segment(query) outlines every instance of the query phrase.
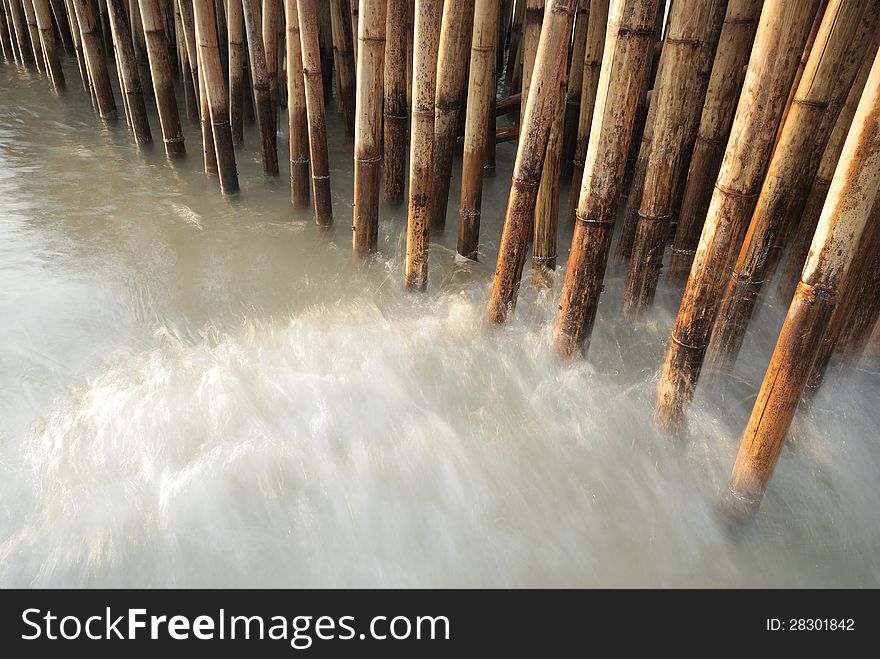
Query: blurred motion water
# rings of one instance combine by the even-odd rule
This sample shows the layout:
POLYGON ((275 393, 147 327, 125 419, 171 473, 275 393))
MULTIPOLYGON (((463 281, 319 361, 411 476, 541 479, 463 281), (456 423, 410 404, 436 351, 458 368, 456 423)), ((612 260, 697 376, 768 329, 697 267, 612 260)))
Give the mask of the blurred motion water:
MULTIPOLYGON (((611 267, 588 360, 564 366, 553 357, 550 336, 559 293, 533 293, 528 270, 513 323, 492 329, 484 319, 515 146, 498 145, 498 169, 486 179, 481 263, 463 266, 454 259, 459 167, 452 182, 447 231, 431 243, 429 293, 411 296, 402 290, 406 208, 382 207, 379 256, 360 264, 350 254, 352 151, 332 110, 329 119, 335 226, 328 233, 315 229, 311 213, 289 207, 287 169, 274 181, 262 176, 254 128, 237 153, 242 192, 227 199, 203 171, 197 126, 186 124, 188 158, 166 162, 160 143, 138 151, 121 120, 110 127, 98 121, 67 60, 68 92, 58 97, 44 78, 8 63, 0 74, 0 586, 877 586, 880 582, 880 468, 878 374, 859 372, 823 390, 813 405, 799 413, 755 525, 734 541, 720 525, 715 509, 785 310, 767 302, 750 329, 735 376, 722 391, 697 397, 687 438, 671 441, 656 431, 651 419, 658 373, 680 294, 663 282, 650 316, 631 326, 619 318, 624 273, 611 267)), ((566 255, 571 226, 560 221, 560 255, 566 255)), ((282 164, 287 148, 285 128, 278 134, 282 164)))

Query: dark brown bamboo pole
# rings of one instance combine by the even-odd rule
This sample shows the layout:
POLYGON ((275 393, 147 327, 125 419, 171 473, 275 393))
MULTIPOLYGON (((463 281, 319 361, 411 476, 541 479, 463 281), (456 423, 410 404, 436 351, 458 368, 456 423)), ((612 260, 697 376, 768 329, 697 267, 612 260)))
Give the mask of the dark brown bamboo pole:
POLYGON ((277 129, 277 118, 279 101, 278 80, 279 73, 278 64, 278 29, 279 13, 281 9, 280 0, 262 0, 262 33, 266 63, 266 68, 269 86, 270 105, 272 109, 273 124, 277 129))
POLYGON ((624 316, 631 318, 644 307, 652 304, 662 264, 666 238, 673 213, 675 184, 685 157, 687 133, 683 128, 692 124, 699 115, 703 100, 697 91, 704 49, 717 41, 718 35, 711 32, 715 27, 720 31, 721 24, 711 20, 717 0, 694 0, 690 2, 676 2, 671 6, 661 65, 652 101, 656 108, 651 146, 640 203, 639 216, 624 294, 624 316))
POLYGON ((299 21, 296 0, 285 0, 286 29, 288 108, 290 163, 291 189, 291 203, 297 207, 305 207, 309 205, 310 197, 310 174, 308 124, 303 71, 299 21))
POLYGON ((484 126, 492 123, 492 108, 495 95, 496 77, 495 66, 496 40, 497 36, 494 27, 498 19, 499 5, 498 0, 476 0, 471 45, 470 65, 462 169, 462 183, 457 248, 458 255, 475 261, 478 254, 484 167, 488 136, 484 126))
POLYGON ((880 245, 878 241, 876 228, 880 223, 878 215, 878 205, 876 201, 873 213, 874 231, 874 240, 873 251, 867 254, 873 253, 873 260, 867 259, 861 280, 856 280, 858 285, 852 296, 854 303, 850 316, 845 322, 836 346, 836 352, 838 356, 838 368, 855 363, 864 353, 871 338, 872 330, 877 326, 880 315, 880 245))
POLYGON ((13 47, 10 37, 10 33, 7 21, 7 11, 4 3, 0 1, 0 47, 4 60, 9 61, 17 61, 18 56, 13 47))
POLYGON ((405 285, 407 290, 423 291, 427 286, 429 233, 431 220, 432 172, 433 161, 437 62, 443 6, 443 0, 416 0, 416 7, 414 31, 414 59, 412 117, 410 156, 407 236, 405 275, 405 285))
POLYGON ((746 521, 757 511, 769 481, 830 318, 840 299, 840 287, 855 254, 856 246, 864 233, 870 211, 876 200, 880 182, 880 56, 874 64, 839 161, 801 279, 787 315, 749 421, 744 432, 724 502, 733 520, 746 521))
POLYGON ((84 91, 90 94, 90 83, 84 55, 82 47, 81 34, 76 16, 76 11, 71 0, 64 0, 65 9, 71 29, 71 37, 77 65, 84 91))
POLYGON ((407 17, 406 20, 406 72, 407 108, 411 108, 412 102, 413 63, 414 59, 414 24, 415 0, 406 0, 407 17))
POLYGON ((20 61, 24 64, 32 63, 34 59, 33 51, 31 45, 24 10, 20 0, 6 0, 10 18, 10 24, 13 30, 18 53, 20 61))
POLYGON ((512 93, 514 93, 514 81, 515 73, 521 73, 521 53, 524 28, 525 0, 515 0, 515 5, 513 11, 508 48, 508 55, 506 69, 506 76, 512 93))
POLYGON ((185 37, 182 17, 181 0, 175 0, 175 47, 179 64, 178 74, 180 78, 184 96, 184 103, 187 119, 193 121, 199 121, 199 110, 197 97, 196 82, 193 77, 193 68, 185 37))
MULTIPOLYGON (((360 0, 349 0, 352 32, 352 44, 355 67, 357 68, 360 42, 359 35, 359 28, 360 0)), ((366 0, 371 4, 372 4, 372 0, 366 0)))
POLYGON ((151 73, 148 58, 141 16, 137 0, 127 0, 129 11, 129 16, 131 23, 131 30, 134 48, 139 65, 142 84, 145 88, 152 88, 151 73))
POLYGON ((166 153, 168 157, 182 156, 185 152, 185 144, 179 118, 179 114, 174 91, 167 38, 165 32, 163 15, 158 0, 138 0, 150 67, 153 86, 166 153))
POLYGON ((641 87, 650 65, 649 57, 655 38, 655 22, 658 5, 657 0, 618 0, 611 6, 597 96, 595 104, 571 250, 555 330, 555 343, 560 356, 570 358, 587 349, 603 284, 624 170, 633 132, 633 125, 641 87))
POLYGON ((117 115, 117 111, 110 82, 102 41, 94 9, 90 0, 73 0, 79 26, 83 49, 91 86, 96 98, 99 115, 105 120, 114 119, 117 115))
POLYGON ((116 46, 117 63, 123 82, 123 94, 127 97, 131 130, 137 144, 146 144, 152 142, 152 138, 138 66, 134 52, 129 20, 124 5, 124 0, 108 0, 108 16, 113 40, 116 46))
POLYGON ((37 25, 47 70, 56 90, 63 90, 66 86, 52 23, 52 15, 48 0, 32 0, 37 25))
POLYGON ((210 125, 210 118, 201 110, 208 107, 207 96, 202 93, 203 85, 201 84, 196 26, 192 0, 176 0, 187 70, 184 79, 188 79, 193 88, 194 103, 196 111, 193 117, 188 110, 188 117, 200 121, 201 130, 203 138, 203 152, 206 156, 206 172, 216 172, 215 159, 211 154, 213 154, 213 148, 208 148, 211 140, 210 125))
POLYGON ((40 31, 37 24, 36 17, 32 0, 20 0, 24 11, 30 41, 34 57, 36 68, 41 72, 47 72, 47 68, 40 36, 40 31))
POLYGON ((734 116, 748 61, 763 0, 730 0, 721 33, 691 160, 672 249, 669 274, 674 282, 683 285, 686 280, 708 208, 734 116))
POLYGON ((447 0, 444 5, 437 62, 435 107, 431 215, 430 230, 441 231, 445 228, 453 155, 456 141, 461 101, 464 95, 467 70, 467 57, 472 35, 474 8, 474 0, 447 0))
POLYGON ((772 157, 745 240, 739 253, 712 331, 708 359, 715 372, 726 372, 737 357, 765 277, 770 268, 768 260, 776 234, 783 231, 786 220, 790 215, 800 216, 808 191, 841 105, 836 99, 845 99, 856 75, 863 53, 875 31, 880 12, 880 0, 853 3, 846 0, 830 0, 784 126, 772 157))
POLYGON ((330 0, 331 20, 334 60, 336 75, 338 100, 347 136, 353 138, 354 134, 355 98, 355 76, 352 33, 350 7, 346 5, 346 0, 330 0))
POLYGON ((384 68, 386 17, 386 0, 364 0, 360 18, 358 42, 355 139, 353 231, 353 249, 356 254, 364 255, 376 250, 378 237, 378 216, 382 127, 383 75, 384 68))
MULTIPOLYGON (((545 0, 525 0, 526 4, 524 20, 523 40, 522 82, 521 89, 523 98, 527 99, 530 91, 538 45, 545 11, 545 0)), ((526 105, 522 104, 521 109, 520 124, 524 123, 526 105)))
POLYGON ((661 427, 671 431, 683 426, 684 410, 689 406, 707 347, 711 328, 730 269, 742 243, 772 148, 773 139, 818 0, 810 0, 807 7, 803 1, 785 0, 766 0, 760 19, 743 90, 706 220, 669 345, 659 386, 656 418, 661 427))
POLYGON ((7 61, 12 61, 16 63, 20 62, 20 56, 15 29, 12 19, 12 13, 8 0, 0 0, 0 12, 4 15, 2 16, 4 35, 4 51, 7 61))
POLYGON ((591 0, 579 0, 575 23, 565 101, 565 109, 564 126, 562 136, 561 172, 560 176, 566 180, 570 179, 572 174, 572 162, 577 138, 583 75, 584 71, 585 52, 591 0))
POLYGON ((316 5, 316 11, 318 30, 320 58, 325 106, 333 101, 333 89, 334 61, 332 31, 332 25, 329 0, 317 0, 316 5))
POLYGON ((568 211, 569 220, 573 223, 577 209, 583 175, 584 163, 589 142, 590 130, 600 75, 610 0, 590 0, 589 19, 587 30, 584 58, 577 133, 573 155, 570 197, 568 211))
POLYGON ((320 50, 315 0, 297 0, 297 6, 300 29, 300 37, 307 113, 312 182, 312 189, 316 222, 319 227, 326 227, 332 225, 333 218, 326 127, 326 123, 320 50))
POLYGON ((231 128, 234 144, 243 144, 244 125, 245 77, 245 61, 244 24, 242 4, 242 0, 227 0, 228 67, 229 73, 229 103, 231 128))
POLYGON ((385 32, 386 36, 384 60, 384 139, 383 144, 384 160, 383 197, 386 202, 392 204, 402 204, 405 185, 405 156, 407 145, 407 122, 408 118, 406 69, 407 63, 406 0, 387 0, 386 28, 385 32))
POLYGON ((549 134, 559 105, 564 105, 564 90, 559 83, 567 63, 568 50, 577 0, 548 0, 544 9, 544 17, 532 79, 532 86, 529 94, 515 162, 493 283, 493 288, 488 308, 490 322, 503 324, 514 309, 527 252, 529 236, 532 232, 535 207, 549 134))
POLYGON ((72 34, 65 7, 63 0, 50 0, 51 11, 55 21, 62 46, 68 52, 72 52, 73 47, 72 34))
POLYGON ((278 175, 277 136, 275 126, 275 113, 270 95, 270 86, 265 52, 263 42, 259 0, 243 0, 243 13, 249 53, 249 60, 257 125, 260 136, 262 161, 264 173, 271 175, 278 175))

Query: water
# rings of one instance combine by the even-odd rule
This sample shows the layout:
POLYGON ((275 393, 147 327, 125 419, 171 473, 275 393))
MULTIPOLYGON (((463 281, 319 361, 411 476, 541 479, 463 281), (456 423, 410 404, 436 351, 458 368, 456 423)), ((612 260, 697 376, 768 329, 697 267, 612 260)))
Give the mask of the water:
MULTIPOLYGON (((268 182, 261 174, 253 129, 238 156, 242 193, 229 199, 202 172, 197 129, 185 121, 189 158, 169 165, 158 146, 137 151, 121 123, 107 128, 96 118, 68 61, 69 91, 59 98, 45 79, 8 64, 0 67, 0 553, 0 586, 876 586, 880 583, 880 471, 878 375, 861 372, 823 391, 813 407, 799 413, 756 524, 735 541, 718 522, 716 506, 784 310, 766 305, 749 334, 735 377, 722 392, 697 397, 687 437, 672 442, 656 431, 650 418, 659 370, 679 296, 664 283, 647 319, 629 327, 619 319, 623 272, 609 272, 589 360, 563 366, 554 359, 549 338, 559 293, 535 294, 525 282, 514 320, 502 330, 487 326, 485 312, 514 150, 500 144, 497 170, 486 182, 482 263, 466 267, 453 260, 458 179, 453 180, 448 231, 432 244, 429 293, 415 296, 402 291, 405 210, 382 207, 379 256, 362 265, 350 256, 351 151, 333 114, 329 121, 335 227, 325 234, 315 229, 310 212, 294 212, 287 203, 287 172, 268 182)), ((560 254, 566 254, 570 228, 562 221, 560 254)))

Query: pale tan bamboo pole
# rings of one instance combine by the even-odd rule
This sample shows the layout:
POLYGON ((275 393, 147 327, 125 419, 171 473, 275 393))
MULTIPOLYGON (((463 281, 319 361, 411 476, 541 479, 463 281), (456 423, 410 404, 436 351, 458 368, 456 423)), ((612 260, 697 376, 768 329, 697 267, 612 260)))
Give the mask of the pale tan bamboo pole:
POLYGON ((40 31, 37 24, 36 17, 32 0, 20 0, 25 14, 26 24, 37 70, 41 72, 47 72, 47 68, 40 37, 40 31))
POLYGON ((158 0, 138 0, 151 72, 152 81, 166 153, 170 157, 182 156, 185 152, 185 144, 179 118, 179 113, 174 92, 167 37, 165 33, 163 16, 158 0))
POLYGON ((473 0, 447 0, 444 5, 437 62, 435 105, 432 189, 430 230, 440 231, 445 228, 453 155, 456 142, 461 101, 464 94, 467 70, 467 57, 472 36, 474 5, 473 0))
POLYGON ((310 197, 310 172, 308 126, 300 35, 300 30, 296 0, 285 0, 286 29, 288 109, 290 162, 291 192, 291 203, 297 207, 305 207, 309 205, 310 197))
POLYGON ((601 70, 602 61, 609 7, 609 0, 590 0, 589 19, 585 47, 577 133, 573 155, 571 185, 568 215, 570 222, 574 222, 580 192, 586 154, 589 141, 591 124, 601 70))
POLYGON ((428 250, 431 215, 431 200, 437 61, 443 5, 443 0, 416 0, 414 32, 414 55, 413 100, 411 108, 412 123, 411 132, 405 282, 406 289, 421 291, 426 288, 428 275, 428 250))
POLYGON ((387 0, 385 53, 384 58, 384 133, 383 149, 384 161, 383 186, 383 198, 388 204, 402 204, 405 185, 405 165, 407 142, 407 130, 408 116, 406 72, 407 61, 406 0, 387 0))
POLYGON ((345 0, 330 0, 332 38, 333 42, 334 61, 336 73, 338 100, 347 136, 353 138, 354 134, 355 98, 354 92, 355 86, 355 72, 349 7, 345 0))
MULTIPOLYGON (((200 83, 200 73, 198 49, 193 4, 193 0, 176 0, 181 26, 182 38, 187 62, 188 72, 193 88, 194 94, 197 98, 196 103, 198 110, 194 118, 201 121, 203 137, 207 134, 210 138, 210 123, 209 118, 204 116, 202 109, 203 102, 202 94, 199 90, 203 87, 200 83)), ((205 147, 203 143, 203 152, 210 153, 205 147)), ((203 103, 207 108, 207 97, 203 103)), ((210 158, 207 162, 214 162, 210 158)))
POLYGON ((525 262, 529 236, 532 232, 535 207, 549 134, 559 105, 564 104, 564 91, 559 82, 567 63, 568 50, 577 0, 549 0, 545 5, 544 17, 532 79, 514 167, 488 311, 490 322, 503 324, 513 311, 525 262))
POLYGON ((591 0, 579 0, 575 22, 570 61, 570 67, 566 92, 564 126, 562 136, 562 147, 560 176, 566 180, 570 179, 572 174, 572 163, 577 136, 582 88, 587 34, 591 0))
POLYGON ((74 52, 80 76, 84 91, 90 94, 90 83, 85 59, 82 47, 81 34, 76 15, 76 11, 71 0, 64 0, 64 4, 71 30, 71 39, 73 43, 74 52))
POLYGON ((243 14, 250 58, 250 66, 256 118, 261 144, 261 154, 264 173, 271 175, 278 175, 277 136, 275 126, 275 114, 270 95, 270 85, 268 75, 266 57, 263 42, 259 0, 243 0, 243 14))
POLYGON ((266 63, 266 68, 269 87, 270 107, 272 108, 273 126, 277 127, 277 120, 279 100, 278 81, 278 29, 279 13, 281 9, 280 0, 262 0, 262 33, 266 63))
POLYGON ((712 325, 730 269, 744 237, 771 151, 776 129, 800 55, 807 37, 818 0, 766 0, 761 16, 742 93, 706 220, 668 348, 659 386, 656 413, 657 422, 669 432, 682 427, 685 410, 690 404, 703 361, 712 325))
POLYGON ((763 0, 730 0, 722 29, 703 108, 699 128, 690 163, 670 260, 670 277, 675 283, 684 284, 686 280, 708 208, 734 116, 748 61, 763 0))
POLYGON ((485 155, 488 136, 484 126, 492 123, 492 107, 495 96, 496 76, 495 68, 496 40, 497 36, 494 27, 498 19, 499 5, 498 0, 476 0, 472 37, 462 172, 462 181, 457 248, 458 255, 476 261, 478 253, 485 155))
POLYGON ((102 41, 93 7, 90 0, 73 0, 74 6, 78 21, 84 56, 88 70, 91 87, 96 97, 98 112, 103 119, 114 119, 117 115, 117 111, 110 82, 102 41))
POLYGON ((199 50, 198 55, 201 67, 200 84, 204 84, 207 97, 210 122, 221 189, 225 193, 232 193, 238 191, 239 187, 231 128, 229 118, 227 95, 216 25, 215 6, 213 0, 193 0, 194 16, 196 24, 199 50))
MULTIPOLYGON (((197 48, 196 64, 198 87, 197 92, 199 107, 200 133, 201 131, 204 171, 208 174, 218 174, 217 154, 212 130, 209 103, 206 87, 205 74, 201 54, 197 48)), ((193 15, 194 27, 194 39, 197 44, 200 40, 200 27, 195 24, 195 19, 193 15)), ((197 0, 192 0, 194 5, 197 0)))
POLYGON ((117 63, 123 82, 123 88, 122 93, 127 97, 131 129, 136 143, 145 144, 152 142, 152 138, 143 91, 141 83, 130 30, 130 25, 124 4, 124 0, 108 0, 108 16, 113 40, 116 45, 117 63))
POLYGON ((66 85, 53 29, 51 9, 48 0, 32 0, 37 25, 47 70, 56 90, 63 90, 66 85))
POLYGON ((152 80, 146 45, 140 11, 138 5, 138 0, 126 0, 129 8, 129 16, 131 23, 131 30, 134 48, 139 65, 142 84, 145 88, 152 88, 152 80))
POLYGON ((11 20, 11 25, 14 32, 19 59, 24 65, 34 61, 33 51, 30 43, 30 39, 23 7, 20 0, 6 0, 11 20))
MULTIPOLYGON (((531 84, 536 56, 545 10, 545 0, 525 0, 526 4, 524 20, 522 75, 522 82, 521 89, 523 98, 527 99, 531 88, 531 84)), ((524 122, 526 104, 522 103, 521 108, 520 125, 524 122)))
POLYGON ((376 251, 378 236, 378 216, 382 130, 382 111, 386 18, 386 0, 363 0, 361 7, 358 40, 357 75, 354 162, 353 249, 356 254, 362 255, 376 251))
POLYGON ((227 0, 228 69, 229 73, 229 104, 231 128, 234 144, 243 144, 244 125, 245 77, 245 61, 244 24, 242 4, 242 0, 227 0))
POLYGON ((555 329, 555 344, 560 357, 570 358, 587 349, 603 284, 625 166, 633 133, 635 115, 641 88, 650 64, 649 56, 655 39, 655 24, 658 7, 658 0, 617 0, 611 5, 601 70, 572 243, 555 329))
POLYGON ((769 166, 748 231, 732 273, 712 331, 707 360, 716 372, 726 372, 737 356, 754 310, 766 273, 772 269, 769 259, 776 233, 782 233, 788 217, 801 215, 808 191, 841 105, 852 85, 864 52, 876 29, 880 13, 880 0, 865 0, 857 4, 844 0, 830 0, 769 166))
POLYGON ((748 520, 757 511, 778 458, 818 349, 840 297, 840 286, 852 261, 880 187, 880 56, 874 64, 839 161, 801 279, 791 304, 747 426, 743 434, 730 482, 724 499, 728 513, 736 520, 748 520))

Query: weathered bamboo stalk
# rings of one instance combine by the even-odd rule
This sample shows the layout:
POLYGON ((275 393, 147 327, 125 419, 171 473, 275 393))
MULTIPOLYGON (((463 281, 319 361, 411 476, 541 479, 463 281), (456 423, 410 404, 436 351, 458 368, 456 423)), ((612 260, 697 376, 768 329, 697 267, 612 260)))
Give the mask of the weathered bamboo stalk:
POLYGON ((355 100, 354 96, 355 82, 355 76, 351 19, 350 9, 345 0, 330 0, 331 20, 334 60, 336 72, 338 100, 342 114, 347 137, 353 138, 354 134, 355 100))
POLYGON ((66 86, 52 24, 52 15, 48 0, 32 0, 37 25, 47 70, 56 90, 62 90, 66 86))
POLYGON ((152 137, 146 109, 146 105, 133 46, 128 17, 124 5, 124 0, 108 0, 108 16, 113 40, 116 46, 117 63, 123 82, 123 93, 127 99, 129 111, 130 126, 136 143, 145 144, 152 142, 152 137))
POLYGON ((853 3, 846 0, 830 0, 790 110, 763 182, 760 195, 713 328, 708 359, 715 372, 724 372, 737 357, 765 277, 771 267, 768 260, 776 234, 783 231, 788 216, 800 217, 807 194, 841 105, 836 99, 845 99, 852 84, 868 42, 875 31, 880 12, 880 0, 853 3))
POLYGON ((556 346, 560 356, 570 358, 587 349, 603 284, 625 166, 633 131, 633 125, 641 87, 650 65, 650 52, 655 39, 655 22, 658 6, 657 0, 618 0, 611 7, 596 101, 594 110, 573 238, 555 331, 556 346))
POLYGON ((672 249, 669 274, 672 281, 683 285, 686 280, 712 196, 713 185, 718 173, 742 86, 763 0, 730 0, 722 29, 691 160, 672 249))
POLYGON ((83 54, 86 62, 91 88, 95 95, 99 114, 104 120, 116 118, 117 114, 101 37, 93 6, 89 0, 72 0, 76 12, 82 42, 83 54))
POLYGON ((431 219, 432 178, 437 62, 443 6, 443 0, 417 0, 415 14, 413 100, 411 110, 412 121, 411 134, 405 284, 407 290, 422 291, 427 287, 429 234, 431 219))
POLYGON ((458 230, 457 253, 462 257, 476 261, 478 254, 484 167, 488 136, 485 126, 492 124, 492 108, 495 95, 496 78, 495 63, 497 35, 494 27, 498 19, 499 7, 498 0, 476 0, 472 33, 462 172, 462 182, 458 230))
POLYGON ((322 73, 323 92, 325 101, 325 107, 333 101, 334 51, 332 33, 332 24, 329 0, 317 0, 316 5, 316 20, 318 28, 320 61, 322 73))
POLYGON ((193 68, 185 37, 182 17, 181 0, 174 1, 175 9, 175 44, 179 65, 178 75, 180 76, 184 97, 184 103, 187 119, 191 121, 198 121, 199 117, 198 101, 196 99, 196 82, 193 77, 193 68))
POLYGON ((310 173, 308 127, 308 119, 306 105, 299 23, 296 0, 285 0, 288 95, 288 109, 291 187, 291 203, 298 208, 308 206, 310 198, 310 173))
POLYGON ((297 8, 300 27, 300 37, 307 113, 312 182, 312 189, 316 224, 321 227, 331 226, 333 220, 326 127, 323 83, 321 67, 321 58, 315 0, 297 0, 297 8))
POLYGON ((711 203, 668 348, 659 387, 656 418, 661 427, 671 431, 683 426, 685 408, 690 404, 703 361, 712 325, 730 269, 741 245, 749 219, 754 208, 788 90, 807 36, 818 0, 809 0, 809 7, 803 1, 785 0, 766 0, 760 19, 747 75, 711 203))
POLYGON ((139 64, 141 81, 145 89, 152 88, 151 72, 140 11, 138 7, 138 0, 127 0, 131 25, 131 30, 134 49, 139 64))
POLYGON ((34 57, 36 68, 41 72, 47 72, 47 68, 40 36, 40 31, 37 24, 35 11, 32 0, 20 0, 24 11, 30 41, 34 57))
POLYGON ((383 196, 387 203, 400 204, 403 200, 406 174, 405 170, 407 122, 408 118, 406 69, 407 63, 406 0, 387 0, 386 37, 384 59, 384 139, 383 144, 384 160, 383 196))
POLYGON ((19 61, 25 64, 33 62, 33 50, 32 50, 23 7, 20 0, 6 0, 10 22, 15 40, 19 61))
MULTIPOLYGON (((207 96, 201 92, 204 86, 201 82, 201 78, 194 12, 192 0, 176 0, 187 69, 185 79, 189 79, 195 99, 196 113, 193 117, 188 109, 188 118, 199 120, 202 131, 203 141, 203 152, 205 156, 206 172, 216 172, 216 159, 213 155, 213 148, 208 148, 212 138, 210 130, 210 118, 201 110, 208 107, 207 96)), ((184 86, 186 92, 188 85, 184 86)))
POLYGON ((275 113, 270 94, 270 85, 265 52, 263 42, 259 0, 242 0, 243 12, 247 40, 256 118, 261 144, 261 154, 264 173, 277 176, 278 172, 277 138, 275 123, 275 113))
MULTIPOLYGON (((523 31, 522 83, 521 88, 523 98, 527 99, 531 88, 534 67, 545 10, 545 0, 525 0, 526 4, 523 31)), ((522 104, 521 109, 520 124, 524 123, 526 104, 522 104)))
POLYGON ((752 517, 759 507, 831 316, 840 299, 840 287, 853 259, 857 244, 864 233, 869 214, 880 188, 880 56, 874 64, 839 161, 801 279, 791 304, 749 421, 744 432, 725 498, 726 509, 734 520, 745 521, 752 517))
MULTIPOLYGON (((349 0, 352 34, 352 44, 355 67, 357 68, 358 62, 360 39, 359 24, 360 4, 361 0, 349 0)), ((370 4, 372 4, 373 0, 365 0, 370 4)), ((356 68, 356 72, 360 70, 356 68)))
POLYGON ((7 22, 7 11, 4 3, 0 1, 0 47, 4 60, 11 61, 17 61, 18 56, 13 47, 7 22))
POLYGON ((66 9, 63 0, 50 0, 51 11, 58 29, 58 32, 63 48, 69 52, 71 52, 73 48, 72 34, 69 21, 66 13, 66 9))
MULTIPOLYGON (((201 54, 197 49, 196 65, 197 69, 199 116, 204 168, 206 174, 218 174, 217 154, 211 127, 210 106, 207 93, 203 63, 201 54)), ((201 28, 194 25, 195 41, 200 41, 199 33, 201 28)), ((194 5, 197 0, 193 0, 194 5)))
POLYGON ((529 94, 515 162, 493 283, 493 288, 488 308, 490 322, 505 323, 515 304, 527 252, 529 236, 532 232, 534 213, 549 134, 559 105, 564 105, 564 89, 559 83, 567 64, 568 49, 576 7, 576 0, 547 0, 532 80, 532 86, 529 94))
POLYGON ((575 20, 574 34, 572 44, 570 69, 568 79, 565 101, 564 129, 562 134, 561 177, 566 180, 571 178, 572 172, 572 162, 577 138, 585 58, 586 43, 591 0, 578 0, 578 8, 575 20))
POLYGON ((430 230, 440 231, 445 228, 453 156, 456 140, 461 100, 464 94, 467 70, 467 57, 472 36, 474 5, 473 0, 447 0, 444 6, 437 62, 435 106, 432 188, 430 230))
POLYGON ((652 304, 662 264, 666 238, 673 211, 675 184, 681 173, 681 164, 686 158, 687 127, 698 117, 702 107, 702 95, 697 91, 704 48, 713 50, 719 36, 711 31, 722 26, 711 19, 717 0, 694 0, 674 3, 670 11, 662 61, 652 103, 656 108, 651 146, 640 203, 639 217, 630 260, 630 266, 624 292, 624 316, 631 318, 644 307, 652 304))
POLYGON ((279 100, 278 83, 278 24, 281 7, 279 0, 262 0, 262 34, 266 64, 266 69, 269 88, 270 107, 272 108, 272 125, 277 129, 277 120, 279 100))
POLYGON ((589 142, 590 130, 600 75, 610 0, 590 0, 589 16, 584 57, 577 132, 573 154, 571 186, 568 216, 571 222, 575 221, 586 155, 589 142))
POLYGON ((242 4, 242 0, 227 0, 227 27, 228 49, 229 93, 230 123, 234 144, 243 144, 245 86, 245 61, 244 24, 242 4))
POLYGON ((76 13, 72 0, 64 0, 65 11, 67 15, 71 28, 71 37, 76 61, 84 91, 90 94, 90 83, 85 59, 82 47, 81 34, 77 20, 76 13))
POLYGON ((413 63, 414 59, 414 24, 415 0, 405 0, 407 13, 406 20, 406 84, 407 102, 406 107, 410 108, 412 104, 413 63))
POLYGON ((517 75, 521 75, 522 49, 524 30, 525 0, 516 0, 513 12, 509 41, 508 57, 506 68, 506 75, 512 94, 516 86, 514 83, 514 79, 517 75))
POLYGON ((138 0, 150 67, 153 86, 166 153, 170 157, 182 156, 185 152, 185 147, 173 85, 171 65, 167 40, 164 27, 164 20, 160 5, 158 0, 138 0))

